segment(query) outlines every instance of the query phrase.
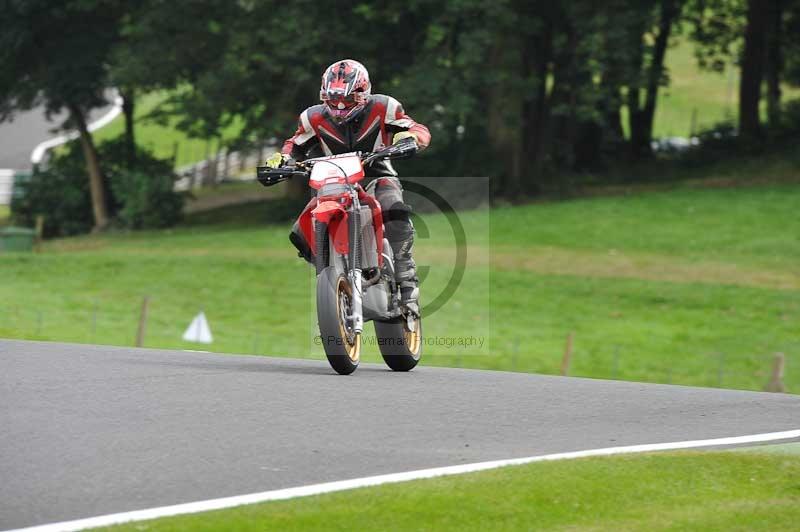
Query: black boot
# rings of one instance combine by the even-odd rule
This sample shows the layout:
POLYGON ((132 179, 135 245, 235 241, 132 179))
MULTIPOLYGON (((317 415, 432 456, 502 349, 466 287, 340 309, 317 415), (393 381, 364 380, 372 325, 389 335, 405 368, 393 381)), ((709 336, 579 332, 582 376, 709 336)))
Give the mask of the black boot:
POLYGON ((413 232, 410 237, 405 242, 391 243, 394 253, 395 279, 400 289, 401 299, 401 304, 416 314, 419 314, 419 290, 416 266, 411 253, 413 244, 413 232))
POLYGON ((418 280, 415 263, 412 257, 412 250, 414 239, 414 229, 410 217, 410 207, 402 201, 401 189, 399 184, 395 186, 384 186, 377 189, 378 197, 383 205, 390 203, 390 208, 384 208, 384 219, 385 235, 391 246, 394 257, 395 279, 399 286, 401 298, 401 304, 417 315, 419 315, 419 306, 418 301, 419 295, 418 280))

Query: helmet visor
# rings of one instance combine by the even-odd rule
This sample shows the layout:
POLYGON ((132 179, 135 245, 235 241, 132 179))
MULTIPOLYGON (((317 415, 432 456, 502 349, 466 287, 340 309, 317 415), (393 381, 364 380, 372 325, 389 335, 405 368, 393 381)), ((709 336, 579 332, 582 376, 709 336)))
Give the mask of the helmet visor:
POLYGON ((354 92, 346 95, 338 91, 331 91, 321 93, 321 99, 327 106, 332 115, 338 117, 345 117, 351 113, 363 100, 361 92, 354 92))

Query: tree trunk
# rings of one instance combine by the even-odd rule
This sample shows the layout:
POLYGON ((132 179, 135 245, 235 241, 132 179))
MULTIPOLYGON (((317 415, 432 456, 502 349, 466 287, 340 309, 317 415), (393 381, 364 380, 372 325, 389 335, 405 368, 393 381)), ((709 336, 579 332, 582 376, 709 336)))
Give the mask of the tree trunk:
POLYGON ((664 69, 664 60, 669 41, 669 38, 673 24, 680 12, 680 0, 662 0, 660 6, 659 29, 654 45, 652 58, 648 73, 646 98, 641 117, 641 124, 640 155, 652 155, 651 145, 654 118, 659 88, 664 69))
POLYGON ((745 137, 759 137, 761 133, 759 110, 763 72, 763 61, 765 57, 765 33, 767 25, 767 12, 763 7, 761 0, 748 0, 747 15, 747 22, 745 31, 741 73, 739 111, 739 133, 745 137))
POLYGON ((619 86, 613 76, 608 77, 604 76, 601 81, 600 85, 603 93, 603 98, 599 109, 602 114, 604 124, 607 130, 604 136, 609 144, 614 145, 618 145, 624 140, 624 131, 622 125, 622 120, 620 111, 621 103, 621 98, 619 86))
POLYGON ((526 72, 535 79, 535 89, 524 109, 523 138, 525 142, 524 150, 530 166, 532 177, 526 187, 527 191, 537 193, 541 191, 543 183, 540 182, 543 156, 546 140, 549 109, 549 100, 547 92, 547 80, 553 48, 552 43, 553 38, 551 25, 547 24, 540 34, 530 40, 523 53, 523 58, 526 72))
POLYGON ((120 95, 123 101, 122 106, 122 111, 124 116, 125 124, 124 138, 126 153, 126 164, 129 169, 135 165, 136 151, 136 147, 134 129, 134 123, 135 95, 133 89, 120 91, 120 95))
POLYGON ((630 72, 632 77, 627 86, 626 103, 628 111, 631 157, 638 158, 642 149, 643 139, 641 100, 641 79, 640 74, 642 70, 644 51, 643 35, 644 31, 644 25, 641 21, 631 27, 630 32, 631 44, 630 42, 631 57, 630 72))
POLYGON ((625 66, 620 59, 620 50, 625 49, 626 43, 620 37, 621 32, 617 28, 619 22, 613 14, 627 5, 617 1, 606 1, 604 7, 605 15, 605 23, 600 31, 602 36, 601 55, 601 70, 599 87, 601 98, 598 104, 598 111, 602 117, 604 128, 603 149, 612 148, 612 153, 616 153, 620 145, 624 143, 625 139, 621 113, 622 101, 621 87, 624 83, 624 76, 625 66))
POLYGON ((651 145, 655 113, 660 82, 663 74, 665 57, 673 24, 680 12, 681 0, 661 0, 659 18, 658 33, 655 39, 651 61, 646 73, 643 72, 643 42, 644 26, 637 27, 633 33, 635 40, 635 48, 632 72, 641 72, 646 79, 645 98, 643 106, 641 100, 641 91, 637 82, 628 88, 628 98, 629 120, 631 136, 631 150, 634 158, 652 157, 652 149, 651 145))
POLYGON ((552 156, 555 163, 560 167, 572 169, 575 163, 575 156, 574 147, 576 136, 577 121, 576 69, 577 71, 576 58, 578 39, 575 28, 570 21, 564 21, 564 26, 561 32, 562 43, 554 57, 552 99, 553 112, 551 121, 552 125, 552 156))
POLYGON ((91 134, 88 130, 83 112, 77 105, 69 104, 68 108, 73 122, 78 130, 83 151, 89 179, 92 204, 95 223, 93 231, 103 231, 109 223, 104 182, 104 178, 101 171, 97 154, 91 134))
POLYGON ((775 130, 780 124, 781 89, 780 85, 783 62, 782 57, 782 26, 783 4, 782 0, 769 0, 767 44, 767 54, 765 67, 766 71, 767 91, 767 109, 769 128, 775 130))
MULTIPOLYGON (((487 88, 485 97, 487 113, 486 124, 487 135, 499 166, 502 181, 499 190, 502 195, 510 199, 519 198, 522 191, 522 166, 524 146, 522 140, 522 126, 523 100, 519 92, 510 91, 501 83, 495 83, 487 88)), ((519 71, 522 66, 521 43, 517 34, 506 33, 496 40, 489 56, 491 64, 509 71, 519 71)))

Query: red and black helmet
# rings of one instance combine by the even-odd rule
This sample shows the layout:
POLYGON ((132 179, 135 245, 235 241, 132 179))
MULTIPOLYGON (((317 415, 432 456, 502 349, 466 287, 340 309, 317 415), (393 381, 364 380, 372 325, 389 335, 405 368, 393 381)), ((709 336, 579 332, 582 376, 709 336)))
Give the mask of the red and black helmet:
POLYGON ((326 105, 328 111, 332 117, 340 121, 345 121, 355 116, 364 107, 368 100, 371 92, 371 85, 367 69, 360 62, 350 59, 345 59, 336 62, 329 66, 322 75, 320 98, 326 105))

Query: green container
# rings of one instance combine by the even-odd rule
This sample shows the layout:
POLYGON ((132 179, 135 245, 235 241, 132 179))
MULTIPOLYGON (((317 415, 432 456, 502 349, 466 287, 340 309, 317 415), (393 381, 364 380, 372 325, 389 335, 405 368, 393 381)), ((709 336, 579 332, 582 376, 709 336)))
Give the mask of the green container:
POLYGON ((15 227, 5 227, 0 229, 0 252, 28 252, 32 251, 36 234, 35 230, 27 228, 15 227))

